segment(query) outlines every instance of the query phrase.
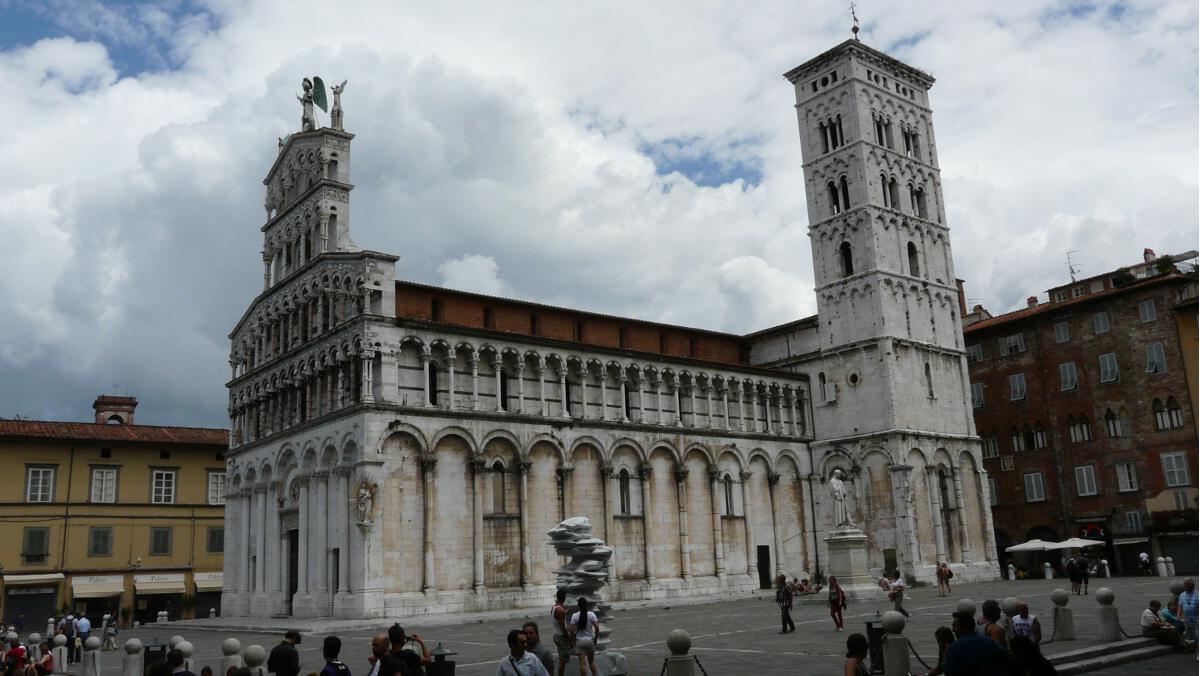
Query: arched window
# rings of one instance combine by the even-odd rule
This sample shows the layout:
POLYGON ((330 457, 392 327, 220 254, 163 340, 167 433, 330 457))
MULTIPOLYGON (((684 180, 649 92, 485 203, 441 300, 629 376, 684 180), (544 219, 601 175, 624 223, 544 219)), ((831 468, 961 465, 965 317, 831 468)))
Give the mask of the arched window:
POLYGON ((897 180, 893 177, 889 179, 888 187, 888 191, 890 199, 890 207, 898 211, 900 210, 900 200, 897 180))
POLYGON ((848 210, 850 203, 847 178, 843 175, 840 179, 841 205, 842 210, 848 210))
POLYGON ((881 146, 885 145, 883 119, 877 115, 873 115, 874 123, 876 143, 881 146))
POLYGON ((622 468, 619 473, 618 479, 619 495, 619 514, 631 514, 630 487, 630 474, 627 469, 622 468))
POLYGON ((930 363, 926 362, 924 365, 924 373, 927 390, 927 396, 931 399, 935 397, 934 387, 930 363))
POLYGON ((1105 421, 1107 432, 1109 437, 1117 438, 1122 436, 1122 431, 1120 421, 1116 414, 1111 409, 1107 409, 1105 415, 1105 421))
POLYGON ((1177 401, 1172 397, 1168 397, 1167 404, 1167 410, 1169 425, 1172 428, 1178 428, 1183 426, 1184 424, 1182 411, 1177 401))
POLYGON ((125 421, 121 416, 117 414, 113 414, 108 417, 105 424, 112 425, 123 425, 125 421))
POLYGON ((852 250, 851 246, 849 242, 844 242, 839 246, 840 259, 843 277, 847 277, 854 274, 852 250))
POLYGON ((508 411, 509 387, 509 378, 507 373, 503 371, 503 367, 498 365, 497 368, 500 369, 499 376, 499 391, 498 395, 499 399, 499 409, 503 411, 508 411))
POLYGON ((1026 450, 1025 439, 1019 430, 1014 426, 1010 428, 1010 435, 1013 453, 1024 451, 1026 450))
POLYGON ((910 241, 907 246, 908 262, 910 275, 916 277, 920 276, 920 272, 917 248, 914 243, 910 241))
POLYGON ((883 129, 884 133, 884 139, 886 147, 890 149, 894 148, 892 125, 892 121, 889 118, 884 121, 883 129))
POLYGON ((1164 430, 1170 427, 1168 415, 1161 399, 1155 398, 1152 404, 1152 408, 1155 420, 1155 426, 1157 430, 1164 430))
POLYGON ((428 383, 429 403, 434 406, 438 405, 438 397, 439 375, 438 365, 431 360, 428 366, 428 383))
POLYGON ((1022 435, 1024 440, 1025 450, 1038 448, 1033 430, 1032 430, 1028 424, 1024 424, 1022 431, 1022 435))
POLYGON ((1034 443, 1033 446, 1036 449, 1041 449, 1046 447, 1046 434, 1040 422, 1038 422, 1035 427, 1033 434, 1034 443))
POLYGON ((826 375, 821 371, 818 375, 818 385, 819 391, 821 395, 822 401, 827 401, 828 399, 826 392, 826 375))
POLYGON ((830 147, 828 133, 825 122, 821 122, 818 126, 819 132, 822 144, 822 152, 827 154, 830 150, 830 147))
POLYGON ((725 514, 731 516, 735 515, 733 494, 734 496, 732 476, 727 473, 724 478, 723 481, 725 508, 725 514))
POLYGON ((888 208, 892 207, 891 203, 887 176, 881 173, 880 175, 882 199, 884 207, 888 208))
POLYGON ((841 212, 840 200, 837 187, 834 182, 830 181, 827 185, 828 194, 830 202, 831 215, 837 215, 841 212))
POLYGON ((498 514, 504 514, 506 509, 505 492, 505 478, 504 474, 505 470, 503 463, 498 459, 492 464, 492 481, 493 513, 498 514))
POLYGON ((913 211, 919 218, 928 218, 927 211, 927 206, 925 192, 923 187, 919 186, 914 189, 912 194, 913 202, 913 211))
POLYGON ((845 144, 845 142, 841 115, 840 117, 840 113, 836 118, 836 124, 835 124, 837 139, 837 148, 845 144))

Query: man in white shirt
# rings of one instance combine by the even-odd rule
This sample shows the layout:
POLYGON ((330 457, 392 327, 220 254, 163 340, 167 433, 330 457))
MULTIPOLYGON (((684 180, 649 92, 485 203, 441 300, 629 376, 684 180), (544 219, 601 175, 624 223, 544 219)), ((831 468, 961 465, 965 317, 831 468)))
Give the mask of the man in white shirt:
POLYGON ((889 597, 893 602, 893 609, 902 614, 907 618, 911 615, 903 606, 903 602, 906 588, 898 570, 893 573, 890 585, 889 597))
POLYGON ((538 658, 525 650, 527 637, 523 630, 515 629, 510 631, 507 637, 507 642, 511 653, 499 662, 496 676, 550 676, 546 669, 538 658))
POLYGON ((1152 574, 1150 557, 1148 553, 1143 551, 1139 555, 1139 564, 1145 574, 1149 575, 1152 574))

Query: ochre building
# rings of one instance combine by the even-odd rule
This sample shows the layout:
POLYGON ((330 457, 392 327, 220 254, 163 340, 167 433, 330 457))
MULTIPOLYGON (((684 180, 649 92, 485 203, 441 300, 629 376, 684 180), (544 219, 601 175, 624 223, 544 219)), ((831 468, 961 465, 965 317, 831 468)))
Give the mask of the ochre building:
POLYGON ((229 408, 232 430, 223 609, 227 614, 359 617, 542 606, 552 597, 557 559, 545 533, 565 516, 587 516, 615 552, 606 594, 617 600, 746 593, 769 584, 773 575, 822 576, 833 510, 826 482, 836 468, 846 474, 851 514, 867 534, 871 570, 898 569, 911 580, 933 581, 936 561, 949 561, 961 581, 997 577, 986 477, 970 409, 961 321, 927 93, 934 78, 851 39, 785 74, 795 91, 820 314, 749 335, 713 332, 425 286, 395 279, 396 256, 360 249, 350 239, 351 143, 338 102, 332 127, 318 128, 304 115, 301 131, 285 139, 266 179, 262 288, 231 333, 229 408))
POLYGON ((0 539, 9 545, 0 549, 3 576, 2 615, 5 622, 21 620, 30 631, 42 631, 48 618, 68 609, 84 612, 97 621, 106 613, 126 623, 151 621, 164 609, 172 619, 219 610, 223 574, 225 459, 229 433, 220 429, 135 425, 136 398, 101 395, 94 403, 95 422, 0 420, 0 448, 16 478, 0 486, 0 539))

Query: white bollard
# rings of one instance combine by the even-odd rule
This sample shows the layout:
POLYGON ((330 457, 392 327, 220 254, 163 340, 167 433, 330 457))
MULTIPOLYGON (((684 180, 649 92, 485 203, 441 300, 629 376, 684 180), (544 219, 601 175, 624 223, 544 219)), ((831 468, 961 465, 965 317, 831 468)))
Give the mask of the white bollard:
POLYGON ((1158 576, 1165 577, 1168 575, 1166 563, 1165 558, 1160 556, 1156 560, 1156 572, 1158 576))
POLYGON ((185 641, 184 637, 180 635, 172 635, 168 640, 168 650, 175 649, 178 645, 180 643, 185 641))
POLYGON ((53 637, 55 634, 56 623, 55 618, 52 617, 47 619, 47 626, 45 634, 48 637, 53 637))
POLYGON ((188 641, 184 640, 179 642, 174 647, 181 652, 184 659, 184 667, 186 670, 194 673, 192 655, 194 651, 193 645, 188 641))
POLYGON ((694 657, 688 654, 692 642, 689 634, 680 628, 671 632, 666 642, 672 655, 667 658, 661 676, 694 676, 696 672, 696 662, 694 657))
POLYGON ((156 623, 164 623, 168 622, 168 615, 167 611, 159 611, 156 616, 156 623))
POLYGON ((129 638, 124 645, 124 653, 122 667, 122 676, 144 676, 144 661, 143 644, 136 638, 129 638))
POLYGON ((52 657, 54 673, 59 674, 66 674, 68 666, 68 658, 67 637, 62 634, 56 634, 52 640, 52 657))
POLYGON ((1045 562, 1043 566, 1045 579, 1053 579, 1053 567, 1049 562, 1045 562))
POLYGON ((42 654, 41 648, 42 638, 40 634, 36 633, 32 633, 28 636, 29 662, 31 664, 35 664, 41 660, 42 654))
POLYGON ((210 608, 209 610, 209 614, 208 616, 210 619, 218 617, 216 608, 210 608))
POLYGON ((1055 589, 1051 594, 1051 599, 1054 604, 1053 613, 1053 619, 1054 623, 1053 634, 1055 641, 1068 641, 1077 639, 1073 619, 1073 611, 1067 606, 1070 595, 1065 589, 1055 589))
POLYGON ((1101 571, 1101 576, 1107 578, 1111 577, 1111 570, 1107 559, 1100 559, 1101 571))
POLYGON ((1101 588, 1095 592, 1094 597, 1100 605, 1099 613, 1100 627, 1098 640, 1104 642, 1114 642, 1122 640, 1122 635, 1117 608, 1112 605, 1116 594, 1108 588, 1101 588))
POLYGON ((908 639, 903 633, 906 623, 906 618, 897 611, 886 611, 882 617, 882 623, 885 631, 883 651, 884 655, 884 670, 885 676, 906 676, 910 673, 909 646, 908 639))
POLYGON ((1007 567, 1008 573, 1008 577, 1009 581, 1017 581, 1017 573, 1015 565, 1010 563, 1007 567))
POLYGON ((267 673, 264 667, 260 666, 267 660, 267 654, 264 648, 259 645, 250 645, 245 648, 242 654, 242 658, 246 667, 251 671, 252 676, 266 676, 267 673))
POLYGON ((1175 576, 1175 568, 1172 556, 1166 556, 1165 559, 1165 565, 1167 576, 1175 576))
POLYGON ((239 640, 235 638, 228 638, 222 644, 222 652, 223 656, 220 663, 221 674, 228 674, 231 668, 240 668, 243 664, 240 655, 241 645, 239 640))
POLYGON ((100 653, 99 649, 102 643, 101 638, 94 636, 90 636, 84 641, 83 648, 83 665, 82 676, 100 676, 100 653))

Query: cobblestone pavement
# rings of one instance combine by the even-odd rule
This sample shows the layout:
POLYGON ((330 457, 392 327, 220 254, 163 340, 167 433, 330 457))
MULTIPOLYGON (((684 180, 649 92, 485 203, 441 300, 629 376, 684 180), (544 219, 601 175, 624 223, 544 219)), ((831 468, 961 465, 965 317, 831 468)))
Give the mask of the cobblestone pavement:
MULTIPOLYGON (((816 598, 793 609, 797 632, 779 636, 779 617, 770 592, 763 592, 759 597, 690 605, 655 604, 638 607, 618 607, 614 612, 612 646, 626 655, 631 674, 659 674, 666 654, 665 638, 672 629, 685 628, 693 638, 693 651, 709 674, 840 674, 848 633, 865 630, 863 622, 890 608, 883 600, 852 604, 845 614, 847 633, 836 633, 826 610, 816 598)), ((479 617, 464 615, 401 621, 407 631, 421 634, 431 649, 439 642, 456 653, 457 675, 474 676, 495 674, 497 661, 506 653, 505 634, 529 617, 538 622, 548 640, 548 600, 546 612, 519 611, 502 618, 493 613, 479 617)), ((1046 641, 1052 634, 1050 591, 1070 585, 1060 579, 972 584, 958 587, 950 598, 940 598, 933 587, 912 588, 906 607, 913 614, 905 631, 918 654, 932 665, 937 656, 933 633, 938 626, 950 624, 950 616, 959 598, 983 599, 1016 596, 1030 603, 1031 611, 1042 619, 1046 641)), ((278 630, 271 633, 201 630, 184 622, 123 632, 121 641, 130 637, 166 639, 176 633, 194 643, 196 668, 219 665, 221 641, 232 635, 246 645, 257 643, 269 649, 281 639, 278 630)), ((1123 629, 1137 634, 1139 614, 1150 598, 1167 599, 1167 580, 1147 577, 1097 580, 1091 590, 1106 585, 1115 591, 1123 629)), ((1079 641, 1046 643, 1046 655, 1092 644, 1099 628, 1094 596, 1071 596, 1079 641)), ((1195 654, 1167 657, 1102 672, 1108 674, 1190 673, 1196 673, 1195 654)), ((343 658, 354 674, 367 674, 371 629, 338 632, 343 641, 343 658)), ((318 671, 323 661, 320 656, 322 633, 306 635, 300 647, 303 673, 318 671)), ((121 652, 104 654, 101 676, 115 676, 120 673, 121 652)), ((913 658, 912 672, 923 673, 925 668, 913 658)), ((282 620, 270 620, 267 626, 282 627, 282 620)))

